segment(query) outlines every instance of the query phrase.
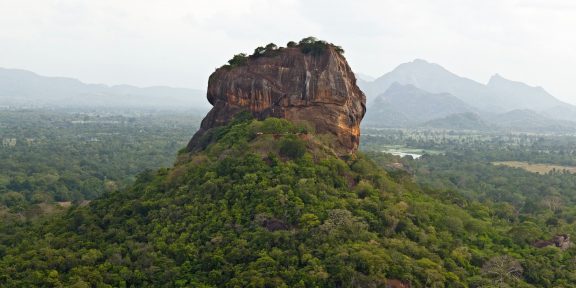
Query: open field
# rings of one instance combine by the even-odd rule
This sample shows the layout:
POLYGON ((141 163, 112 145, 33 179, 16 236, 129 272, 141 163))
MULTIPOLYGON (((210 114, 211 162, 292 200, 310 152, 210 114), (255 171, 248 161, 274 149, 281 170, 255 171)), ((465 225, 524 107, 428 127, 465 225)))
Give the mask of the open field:
POLYGON ((576 167, 570 166, 565 166, 549 164, 535 164, 526 162, 516 161, 500 161, 496 162, 492 162, 492 164, 497 165, 502 165, 515 168, 520 168, 533 173, 545 174, 553 170, 560 170, 558 171, 566 170, 572 173, 576 173, 576 167))

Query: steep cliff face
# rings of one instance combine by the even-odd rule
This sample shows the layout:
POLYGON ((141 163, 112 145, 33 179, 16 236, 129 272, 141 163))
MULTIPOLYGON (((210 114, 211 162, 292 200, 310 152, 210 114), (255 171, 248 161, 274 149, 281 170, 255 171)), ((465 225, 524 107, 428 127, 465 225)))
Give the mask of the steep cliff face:
POLYGON ((294 122, 305 121, 314 126, 316 133, 328 133, 336 136, 336 152, 341 155, 351 154, 358 149, 360 132, 359 125, 365 113, 365 96, 356 84, 356 79, 345 59, 333 46, 327 45, 322 53, 304 53, 297 47, 276 49, 271 55, 247 58, 244 64, 233 67, 223 67, 216 70, 209 78, 207 97, 213 108, 202 121, 201 127, 188 144, 188 149, 192 151, 201 149, 204 144, 202 140, 203 135, 212 128, 227 124, 238 112, 247 111, 260 120, 269 117, 285 118, 294 122))

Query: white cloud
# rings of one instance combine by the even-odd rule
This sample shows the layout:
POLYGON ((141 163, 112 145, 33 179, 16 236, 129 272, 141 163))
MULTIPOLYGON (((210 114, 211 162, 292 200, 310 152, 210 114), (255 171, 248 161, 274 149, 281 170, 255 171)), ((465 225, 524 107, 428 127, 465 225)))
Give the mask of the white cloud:
POLYGON ((361 1, 321 0, 288 0, 284 1, 262 0, 207 0, 1 0, 0 4, 0 66, 29 69, 44 74, 76 77, 88 82, 125 83, 140 85, 170 85, 202 88, 211 72, 235 53, 252 51, 256 46, 272 42, 283 45, 288 41, 311 35, 342 45, 354 70, 377 76, 389 71, 402 62, 420 58, 439 63, 459 74, 484 82, 490 75, 497 72, 517 80, 544 87, 562 99, 576 103, 576 90, 572 70, 576 63, 576 37, 572 37, 576 23, 576 2, 569 0, 404 0, 361 1))

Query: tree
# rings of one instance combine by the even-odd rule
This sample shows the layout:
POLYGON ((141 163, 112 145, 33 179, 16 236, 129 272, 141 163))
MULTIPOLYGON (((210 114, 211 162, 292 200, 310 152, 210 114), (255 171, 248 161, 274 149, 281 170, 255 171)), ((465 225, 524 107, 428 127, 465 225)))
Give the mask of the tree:
POLYGON ((309 37, 303 38, 299 43, 300 45, 305 44, 312 44, 319 41, 318 40, 316 37, 310 36, 309 37))
POLYGON ((24 204, 25 203, 25 199, 23 195, 17 192, 11 191, 6 193, 1 196, 2 204, 6 205, 8 207, 13 207, 24 204))
POLYGON ((344 50, 341 46, 334 46, 336 52, 342 55, 342 53, 343 55, 345 51, 344 50))
POLYGON ((247 56, 245 53, 241 53, 233 56, 233 58, 228 61, 228 63, 231 67, 235 67, 245 65, 247 62, 247 56))
POLYGON ((303 214, 300 218, 300 224, 302 228, 308 230, 319 225, 320 223, 319 219, 318 218, 315 214, 309 213, 305 213, 307 214, 303 214))
POLYGON ((548 196, 542 200, 542 204, 546 207, 552 212, 555 212, 562 209, 563 204, 563 200, 561 197, 557 196, 548 196))
POLYGON ((301 140, 292 138, 288 138, 283 140, 280 145, 280 155, 293 159, 301 158, 305 154, 306 150, 306 144, 301 140))
POLYGON ((523 268, 519 262, 514 258, 505 254, 500 256, 496 256, 492 258, 482 266, 482 273, 486 276, 493 279, 496 285, 500 285, 506 283, 512 283, 518 281, 521 277, 523 272, 523 268))
POLYGON ((250 56, 257 57, 258 57, 262 55, 266 52, 266 48, 265 48, 261 46, 257 47, 254 51, 254 53, 250 56))
POLYGON ((270 43, 265 46, 266 51, 272 51, 278 49, 278 46, 277 45, 273 43, 270 43))
POLYGON ((325 50, 328 44, 327 42, 318 39, 310 36, 310 37, 303 38, 299 43, 300 48, 303 54, 311 54, 315 56, 317 55, 321 55, 325 50))

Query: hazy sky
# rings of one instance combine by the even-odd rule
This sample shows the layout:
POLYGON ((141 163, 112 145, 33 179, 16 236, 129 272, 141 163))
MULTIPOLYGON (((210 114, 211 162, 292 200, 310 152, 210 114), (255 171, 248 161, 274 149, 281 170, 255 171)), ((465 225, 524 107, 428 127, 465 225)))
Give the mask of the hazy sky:
POLYGON ((237 52, 251 53, 255 47, 272 42, 282 46, 290 40, 297 40, 310 35, 341 45, 354 71, 378 77, 401 63, 420 58, 437 63, 458 74, 484 83, 495 73, 536 86, 542 86, 558 98, 576 104, 576 0, 352 0, 345 1, 331 0, 106 0, 0 0, 0 67, 28 69, 43 75, 73 77, 89 83, 128 84, 143 86, 164 85, 204 89, 209 75, 237 52))

